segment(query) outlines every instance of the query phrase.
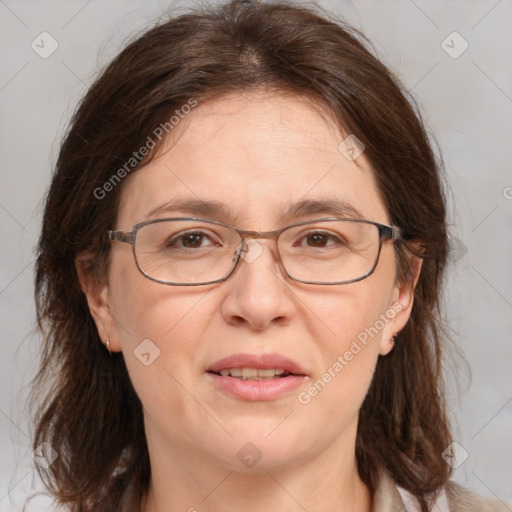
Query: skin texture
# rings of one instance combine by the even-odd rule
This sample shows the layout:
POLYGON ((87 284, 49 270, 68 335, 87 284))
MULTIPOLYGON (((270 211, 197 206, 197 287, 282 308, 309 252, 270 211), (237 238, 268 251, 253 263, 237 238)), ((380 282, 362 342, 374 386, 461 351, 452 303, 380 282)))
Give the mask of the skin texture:
MULTIPOLYGON (((357 283, 329 286, 301 284, 288 278, 274 256, 272 240, 259 240, 263 252, 251 263, 242 260, 232 276, 223 283, 194 287, 167 286, 150 281, 138 271, 129 245, 113 242, 108 282, 98 287, 82 271, 81 281, 102 340, 109 338, 111 351, 122 351, 135 388, 142 402, 152 470, 149 492, 142 509, 148 512, 175 510, 244 510, 250 512, 269 510, 301 511, 347 510, 370 511, 371 495, 358 476, 354 451, 358 413, 368 389, 378 358, 392 350, 391 337, 405 326, 411 310, 413 285, 396 283, 393 241, 384 241, 377 269, 371 276, 357 283), (229 396, 213 386, 206 370, 216 360, 238 352, 253 354, 281 353, 303 366, 309 379, 299 389, 271 401, 251 402, 229 396), (306 406, 298 402, 297 395, 312 384, 348 350, 357 336, 396 304, 400 310, 306 406), (149 366, 142 365, 133 352, 142 340, 149 338, 160 350, 160 356, 149 366), (261 452, 261 458, 252 469, 243 465, 236 454, 249 441, 261 452)), ((351 202, 368 219, 389 225, 389 219, 364 156, 352 163, 337 148, 345 136, 300 97, 252 92, 221 97, 197 106, 176 128, 166 146, 152 162, 125 180, 116 229, 127 230, 148 218, 150 211, 176 197, 220 201, 229 207, 230 216, 220 219, 242 229, 265 231, 328 215, 283 218, 282 209, 302 199, 338 198, 351 202)), ((188 212, 167 212, 158 217, 187 216, 188 212)), ((422 264, 415 262, 416 280, 422 264)))

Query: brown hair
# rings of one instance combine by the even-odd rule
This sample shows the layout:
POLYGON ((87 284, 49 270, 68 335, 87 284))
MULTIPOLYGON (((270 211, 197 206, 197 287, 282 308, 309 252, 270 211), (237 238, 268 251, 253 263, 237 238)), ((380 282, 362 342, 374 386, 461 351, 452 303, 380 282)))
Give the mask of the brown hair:
MULTIPOLYGON (((399 280, 411 279, 410 252, 413 242, 422 246, 424 262, 416 288, 410 321, 400 334, 393 353, 378 362, 373 382, 361 409, 356 449, 360 477, 373 491, 379 466, 387 469, 396 482, 418 498, 424 512, 430 500, 448 480, 451 471, 440 455, 451 442, 444 401, 441 368, 445 334, 439 305, 448 244, 440 165, 436 160, 417 107, 396 78, 373 54, 364 36, 328 14, 284 1, 271 3, 234 0, 223 6, 199 9, 162 22, 131 43, 108 65, 81 101, 62 145, 46 201, 37 262, 35 288, 38 324, 44 336, 41 367, 34 383, 33 399, 38 405, 34 446, 47 441, 60 455, 47 470, 37 469, 56 500, 76 511, 119 511, 121 495, 128 484, 142 497, 149 483, 150 469, 140 402, 130 382, 122 354, 110 354, 104 349, 80 287, 74 262, 78 253, 87 249, 94 255, 89 270, 105 280, 109 248, 102 235, 115 224, 122 182, 112 184, 112 177, 133 155, 168 117, 192 98, 200 103, 222 94, 243 92, 256 87, 295 94, 324 107, 343 132, 355 135, 362 141, 392 223, 400 227, 405 240, 395 245, 399 280)), ((154 150, 132 168, 137 170, 154 155, 154 150)))

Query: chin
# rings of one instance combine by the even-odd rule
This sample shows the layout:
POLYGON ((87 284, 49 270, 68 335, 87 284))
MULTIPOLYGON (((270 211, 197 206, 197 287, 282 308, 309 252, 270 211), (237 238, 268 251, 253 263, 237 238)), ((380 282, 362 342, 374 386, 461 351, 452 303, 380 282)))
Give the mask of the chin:
POLYGON ((273 431, 278 423, 274 422, 270 430, 267 423, 263 422, 261 428, 252 427, 229 432, 234 436, 228 439, 226 435, 223 443, 215 443, 212 447, 212 455, 218 459, 229 471, 246 472, 271 471, 281 470, 292 464, 297 463, 299 459, 306 458, 306 453, 313 451, 313 447, 308 447, 304 438, 304 432, 296 432, 283 428, 280 433, 277 429, 273 431))

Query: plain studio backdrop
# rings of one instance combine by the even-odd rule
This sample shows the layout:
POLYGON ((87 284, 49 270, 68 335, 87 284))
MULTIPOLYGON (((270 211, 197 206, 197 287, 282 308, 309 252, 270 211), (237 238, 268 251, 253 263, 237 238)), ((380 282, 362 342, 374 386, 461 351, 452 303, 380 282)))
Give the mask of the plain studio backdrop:
MULTIPOLYGON (((324 0, 320 4, 364 31, 374 44, 381 59, 401 78, 420 103, 430 129, 441 145, 451 191, 448 195, 451 233, 454 245, 445 300, 454 335, 471 366, 472 380, 462 366, 458 388, 450 376, 449 406, 456 424, 455 479, 480 493, 512 501, 512 265, 512 148, 512 4, 511 0, 445 1, 398 0, 394 1, 324 0)), ((0 5, 2 65, 0 69, 0 145, 1 162, 0 217, 2 263, 0 274, 1 323, 0 392, 0 512, 21 510, 24 499, 42 487, 35 477, 30 441, 32 430, 25 406, 27 386, 35 371, 39 340, 34 333, 33 277, 34 251, 41 223, 41 200, 47 188, 60 141, 76 103, 90 85, 99 68, 106 64, 134 34, 141 32, 153 19, 166 12, 183 12, 189 4, 158 1, 41 1, 1 0, 0 5)), ((35 499, 26 509, 41 510, 43 505, 35 499)))

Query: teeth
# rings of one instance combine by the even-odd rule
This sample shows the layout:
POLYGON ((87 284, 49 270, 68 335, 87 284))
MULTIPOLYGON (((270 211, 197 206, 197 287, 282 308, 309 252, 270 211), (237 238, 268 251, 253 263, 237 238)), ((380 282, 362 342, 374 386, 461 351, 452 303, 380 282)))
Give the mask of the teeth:
POLYGON ((274 369, 260 369, 256 371, 257 376, 262 377, 274 377, 276 374, 274 369))
POLYGON ((258 376, 258 370, 254 368, 242 368, 241 372, 241 376, 245 379, 248 379, 253 378, 258 376))
POLYGON ((284 374, 286 370, 280 369, 266 369, 244 368, 234 368, 230 369, 223 369, 219 372, 221 376, 229 376, 242 379, 243 380, 269 380, 280 376, 284 374))

